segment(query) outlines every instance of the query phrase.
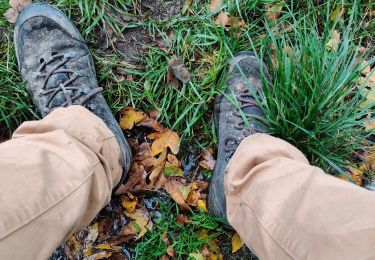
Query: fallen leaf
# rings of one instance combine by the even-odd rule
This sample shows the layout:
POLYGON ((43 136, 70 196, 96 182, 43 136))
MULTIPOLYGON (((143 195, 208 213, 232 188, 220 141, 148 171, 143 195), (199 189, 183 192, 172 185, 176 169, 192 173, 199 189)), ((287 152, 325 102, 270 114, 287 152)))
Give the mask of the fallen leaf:
POLYGON ((205 201, 203 200, 198 200, 197 203, 197 207, 203 211, 204 212, 208 212, 205 201))
POLYGON ((176 78, 181 81, 181 82, 186 84, 187 83, 190 81, 191 81, 191 74, 189 70, 184 64, 181 58, 180 58, 175 55, 173 55, 169 63, 169 65, 173 72, 176 78))
POLYGON ((211 0, 209 7, 209 12, 213 13, 219 9, 223 4, 223 0, 211 0))
POLYGON ((205 159, 199 162, 199 166, 200 166, 205 169, 209 170, 213 170, 216 163, 216 161, 213 156, 213 149, 211 148, 204 148, 202 154, 202 158, 205 159))
POLYGON ((85 260, 94 260, 107 259, 112 256, 112 253, 111 252, 101 251, 103 252, 99 252, 92 255, 86 258, 83 259, 85 260))
POLYGON ((202 254, 200 253, 190 253, 189 256, 190 257, 194 259, 195 260, 204 260, 204 258, 202 254))
POLYGON ((246 24, 244 20, 242 19, 236 18, 238 17, 229 16, 228 12, 220 12, 217 18, 214 23, 218 26, 225 27, 223 28, 228 27, 234 28, 236 29, 244 27, 246 24))
POLYGON ((329 40, 326 45, 327 49, 327 50, 332 51, 337 51, 340 41, 340 33, 336 30, 334 30, 332 34, 332 36, 329 40))
POLYGON ((164 175, 167 177, 182 177, 183 175, 183 171, 178 167, 172 165, 171 163, 167 162, 166 161, 164 168, 164 175))
POLYGON ((185 201, 181 191, 181 188, 184 187, 185 181, 184 179, 177 177, 170 177, 165 184, 165 189, 171 196, 178 205, 182 207, 182 209, 189 210, 190 210, 190 208, 188 204, 185 201))
POLYGON ((349 172, 350 170, 353 181, 359 186, 362 186, 363 182, 362 178, 364 171, 364 169, 353 167, 349 167, 349 172))
POLYGON ((125 208, 126 212, 130 213, 134 213, 137 205, 138 203, 138 199, 139 198, 135 197, 132 199, 128 197, 130 196, 123 196, 121 200, 121 205, 125 208))
POLYGON ((169 69, 167 72, 167 83, 171 84, 174 88, 178 90, 180 86, 180 83, 178 79, 176 78, 174 73, 172 69, 169 69))
POLYGON ((238 234, 239 233, 234 233, 234 235, 233 235, 231 240, 232 248, 232 253, 236 253, 239 249, 241 249, 244 244, 244 243, 238 234))
POLYGON ((121 246, 117 246, 106 243, 104 244, 100 244, 96 246, 95 245, 95 249, 100 250, 106 250, 119 251, 121 250, 121 246))
POLYGON ((134 213, 125 212, 125 215, 131 219, 131 221, 119 232, 124 235, 129 235, 133 234, 137 235, 135 240, 137 240, 145 235, 147 231, 152 229, 153 225, 153 224, 150 218, 149 213, 143 206, 142 208, 138 208, 134 213))
POLYGON ((181 167, 181 163, 177 158, 176 156, 172 154, 168 154, 167 158, 169 163, 174 166, 177 167, 181 167))
POLYGON ((225 27, 226 26, 229 24, 229 16, 228 12, 225 12, 221 11, 218 16, 214 23, 219 26, 225 27))
POLYGON ((164 232, 162 235, 162 240, 164 244, 164 245, 169 246, 170 244, 170 243, 167 232, 164 232))
POLYGON ((193 222, 190 220, 188 220, 187 216, 183 214, 179 214, 178 216, 177 214, 176 221, 176 222, 184 226, 184 225, 193 222))
POLYGON ((146 179, 147 175, 147 174, 144 169, 144 166, 134 162, 133 163, 129 172, 129 178, 125 184, 121 185, 118 189, 115 194, 118 195, 124 194, 130 191, 137 190, 136 188, 135 190, 136 185, 137 185, 146 179))
POLYGON ((7 10, 4 14, 5 19, 10 23, 14 24, 14 22, 15 24, 18 16, 18 12, 11 8, 7 10))
POLYGON ((160 153, 165 149, 169 147, 173 154, 177 154, 179 151, 179 137, 177 133, 168 129, 166 129, 161 132, 148 135, 147 138, 151 139, 151 140, 155 139, 155 140, 152 144, 151 149, 152 155, 156 155, 160 153))
POLYGON ((265 5, 264 7, 266 11, 265 14, 266 18, 269 20, 275 21, 276 20, 281 16, 281 11, 283 7, 283 2, 277 5, 265 5))
POLYGON ((138 111, 134 108, 133 107, 129 107, 127 108, 126 108, 120 112, 120 125, 123 130, 129 130, 133 128, 133 127, 147 117, 146 116, 142 111, 138 111))
POLYGON ((8 22, 13 23, 15 23, 17 19, 18 15, 21 10, 32 2, 31 0, 10 0, 8 4, 12 7, 4 13, 4 16, 8 22))
POLYGON ((366 121, 363 123, 365 127, 365 132, 369 133, 374 131, 375 127, 375 119, 371 119, 367 121, 366 121))
POLYGON ((87 234, 86 238, 85 239, 85 244, 87 244, 95 242, 98 236, 99 228, 99 223, 97 222, 92 225, 86 228, 87 234))
POLYGON ((175 252, 173 248, 171 247, 173 246, 168 246, 167 249, 167 254, 171 257, 173 258, 175 254, 175 252))
POLYGON ((339 5, 336 9, 331 12, 330 17, 331 21, 335 22, 342 18, 343 14, 345 13, 345 9, 343 5, 339 5))

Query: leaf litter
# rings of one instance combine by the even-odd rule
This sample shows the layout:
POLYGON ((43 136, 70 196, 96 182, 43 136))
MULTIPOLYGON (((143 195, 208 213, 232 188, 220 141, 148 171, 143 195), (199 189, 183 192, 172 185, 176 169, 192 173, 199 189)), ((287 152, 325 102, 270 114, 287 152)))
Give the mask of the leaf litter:
MULTIPOLYGON (((89 259, 111 259, 114 255, 120 259, 127 259, 129 253, 124 246, 135 243, 145 235, 154 225, 152 218, 154 212, 147 207, 143 198, 145 193, 150 192, 160 193, 173 199, 181 210, 175 220, 178 224, 185 225, 191 223, 187 215, 191 209, 196 209, 203 212, 207 212, 207 194, 208 182, 202 180, 185 178, 181 160, 178 157, 180 145, 180 139, 178 133, 162 125, 158 120, 159 113, 154 109, 147 113, 131 107, 127 107, 120 111, 120 125, 127 136, 133 132, 142 133, 140 137, 128 139, 133 151, 133 163, 130 170, 128 179, 125 184, 121 185, 116 193, 117 197, 112 200, 109 207, 110 215, 103 218, 100 213, 90 226, 78 233, 71 236, 63 247, 66 256, 70 259, 80 258, 89 259)), ((215 163, 212 148, 204 148, 202 151, 201 160, 199 164, 202 170, 212 170, 215 163)), ((220 251, 217 246, 212 250, 208 245, 201 250, 207 255, 202 259, 219 259, 220 251)), ((161 259, 172 259, 176 256, 172 245, 165 234, 165 243, 167 250, 161 259)))

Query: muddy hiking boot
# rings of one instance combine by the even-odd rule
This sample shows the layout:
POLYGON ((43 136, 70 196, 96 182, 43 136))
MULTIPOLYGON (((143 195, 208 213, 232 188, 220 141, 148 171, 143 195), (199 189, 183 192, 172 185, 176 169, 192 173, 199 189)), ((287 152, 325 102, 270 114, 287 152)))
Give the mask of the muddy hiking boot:
POLYGON ((229 61, 229 74, 225 90, 225 94, 233 100, 230 100, 222 95, 217 96, 215 102, 215 123, 218 134, 218 141, 219 139, 217 160, 210 186, 209 193, 208 203, 210 214, 219 217, 226 218, 226 200, 224 192, 224 178, 225 170, 229 160, 243 139, 248 136, 255 133, 267 133, 267 122, 252 93, 257 93, 262 87, 262 78, 269 81, 270 79, 266 66, 251 52, 241 52, 229 61))
POLYGON ((58 107, 66 107, 72 105, 82 105, 104 121, 109 128, 115 135, 123 154, 123 175, 119 184, 123 183, 131 163, 131 149, 118 124, 111 112, 102 94, 102 88, 98 87, 93 59, 85 42, 77 29, 61 11, 47 4, 31 4, 22 10, 18 17, 14 33, 14 40, 19 69, 23 80, 27 82, 26 87, 30 93, 37 109, 43 117, 58 107))

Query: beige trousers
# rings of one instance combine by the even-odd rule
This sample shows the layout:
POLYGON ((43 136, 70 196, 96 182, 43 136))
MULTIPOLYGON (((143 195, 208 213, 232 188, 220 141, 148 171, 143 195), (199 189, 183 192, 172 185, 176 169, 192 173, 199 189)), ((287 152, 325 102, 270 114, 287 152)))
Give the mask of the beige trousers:
MULTIPOLYGON (((354 185, 327 175, 318 168, 309 165, 305 157, 295 148, 282 140, 265 135, 252 135, 243 141, 231 160, 227 170, 225 186, 227 197, 228 219, 249 247, 262 259, 375 259, 375 194, 354 185)), ((55 110, 43 120, 23 123, 17 130, 11 140, 0 145, 0 259, 47 259, 56 247, 62 243, 66 237, 88 224, 103 207, 109 202, 112 188, 117 184, 121 175, 119 147, 112 133, 101 120, 82 107, 73 106, 55 110)))

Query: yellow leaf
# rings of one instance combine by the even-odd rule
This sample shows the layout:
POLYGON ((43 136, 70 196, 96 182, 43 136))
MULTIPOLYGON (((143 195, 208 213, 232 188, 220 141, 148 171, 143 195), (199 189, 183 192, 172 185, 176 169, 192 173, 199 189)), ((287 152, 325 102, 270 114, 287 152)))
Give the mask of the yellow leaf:
POLYGON ((330 15, 330 19, 335 22, 336 21, 340 19, 341 19, 341 18, 345 12, 345 9, 343 5, 339 5, 336 9, 332 11, 330 15))
POLYGON ((326 45, 327 49, 327 50, 332 51, 337 51, 340 41, 340 33, 336 30, 334 30, 332 34, 331 40, 330 38, 326 45))
POLYGON ((232 237, 232 253, 234 253, 238 251, 242 247, 244 243, 238 234, 239 233, 235 233, 232 237))
POLYGON ((182 177, 183 175, 183 171, 179 168, 172 165, 171 163, 167 162, 165 164, 164 171, 164 175, 167 177, 182 177))
POLYGON ((156 155, 162 152, 165 148, 169 147, 173 154, 177 154, 179 151, 179 145, 180 145, 179 141, 179 137, 177 133, 168 129, 166 129, 161 132, 154 133, 147 136, 147 138, 151 139, 151 140, 155 139, 155 140, 152 145, 151 148, 152 155, 156 155))
POLYGON ((223 4, 223 0, 211 0, 211 2, 209 6, 209 11, 212 13, 219 9, 222 5, 223 4))
POLYGON ((126 212, 130 213, 134 213, 136 209, 137 204, 138 202, 136 196, 133 200, 128 197, 129 196, 124 196, 121 201, 121 205, 125 208, 126 212))
POLYGON ((198 208, 200 208, 203 212, 207 212, 208 211, 206 205, 205 201, 201 200, 198 200, 197 203, 198 208))
POLYGON ((145 235, 147 231, 152 229, 153 225, 148 212, 147 209, 143 208, 139 208, 133 213, 131 213, 125 212, 125 215, 131 219, 132 219, 132 221, 126 225, 124 229, 120 231, 124 235, 138 234, 137 235, 136 240, 137 240, 145 235))
POLYGON ((190 257, 194 259, 195 260, 204 260, 204 258, 202 254, 200 253, 190 253, 189 256, 190 257))
POLYGON ((133 127, 144 119, 146 118, 146 114, 141 111, 137 111, 137 110, 131 107, 127 107, 129 108, 126 108, 120 112, 120 125, 123 130, 129 130, 133 128, 133 127))

